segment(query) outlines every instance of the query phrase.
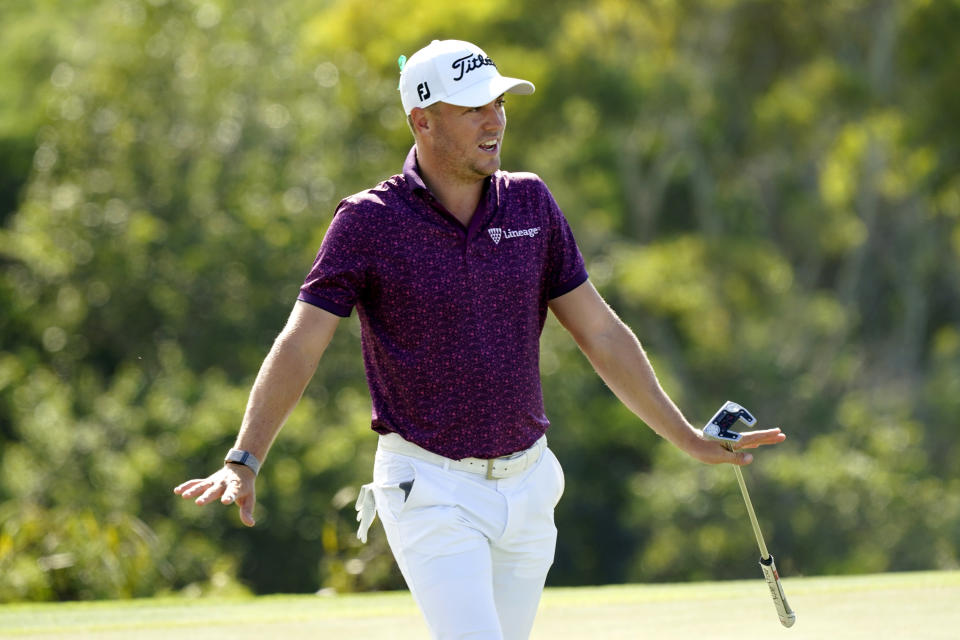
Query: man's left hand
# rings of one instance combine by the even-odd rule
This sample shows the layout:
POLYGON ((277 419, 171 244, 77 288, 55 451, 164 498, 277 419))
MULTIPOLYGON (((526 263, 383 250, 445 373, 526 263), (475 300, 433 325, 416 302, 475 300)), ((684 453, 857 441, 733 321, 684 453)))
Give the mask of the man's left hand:
POLYGON ((700 433, 699 441, 689 453, 698 460, 711 464, 719 464, 728 463, 743 466, 750 464, 753 460, 753 455, 740 450, 755 448, 762 446, 779 444, 786 439, 786 435, 779 427, 761 430, 743 432, 740 439, 734 446, 734 451, 728 450, 721 441, 708 440, 700 433))

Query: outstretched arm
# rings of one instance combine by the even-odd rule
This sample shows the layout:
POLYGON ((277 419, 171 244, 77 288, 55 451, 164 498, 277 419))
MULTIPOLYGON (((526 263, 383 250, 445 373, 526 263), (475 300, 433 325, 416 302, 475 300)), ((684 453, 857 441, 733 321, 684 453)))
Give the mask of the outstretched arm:
MULTIPOLYGON (((300 399, 338 325, 339 316, 298 300, 287 322, 264 361, 251 391, 242 424, 234 448, 248 451, 263 462, 279 430, 300 399)), ((188 499, 196 498, 196 504, 203 505, 218 499, 224 504, 238 503, 242 522, 248 526, 254 526, 253 512, 255 503, 255 475, 249 467, 226 463, 221 469, 206 478, 188 480, 175 488, 174 493, 188 499)))
MULTIPOLYGON (((550 301, 549 306, 559 321, 571 334, 594 368, 623 404, 660 435, 696 459, 709 463, 729 463, 744 465, 752 462, 752 455, 741 452, 730 452, 719 443, 704 439, 701 432, 690 424, 661 387, 647 356, 633 332, 619 319, 590 282, 586 281, 574 290, 550 301)), ((738 447, 749 448, 781 442, 787 437, 778 428, 744 433, 738 447)))

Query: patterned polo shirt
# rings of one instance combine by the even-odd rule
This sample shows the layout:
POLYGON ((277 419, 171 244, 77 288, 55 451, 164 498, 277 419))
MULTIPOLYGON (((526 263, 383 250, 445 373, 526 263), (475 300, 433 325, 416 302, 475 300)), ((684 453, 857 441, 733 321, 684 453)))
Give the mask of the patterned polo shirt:
POLYGON ((344 318, 356 307, 360 318, 362 352, 372 403, 372 428, 380 434, 393 432, 423 448, 451 458, 502 456, 530 447, 550 426, 543 407, 539 368, 539 340, 550 300, 572 290, 588 280, 584 263, 568 224, 544 182, 535 174, 498 171, 485 181, 484 190, 469 227, 465 227, 434 198, 420 177, 414 146, 404 163, 403 173, 341 201, 298 298, 344 318))

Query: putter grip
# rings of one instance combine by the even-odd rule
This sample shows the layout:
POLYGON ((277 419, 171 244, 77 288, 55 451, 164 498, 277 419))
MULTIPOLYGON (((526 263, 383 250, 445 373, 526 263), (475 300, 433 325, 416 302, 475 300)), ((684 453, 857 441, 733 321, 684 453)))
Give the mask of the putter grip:
POLYGON ((785 627, 792 627, 796 620, 796 614, 790 607, 786 600, 774 561, 774 557, 771 555, 766 559, 761 558, 760 565, 776 608, 781 624, 785 627))

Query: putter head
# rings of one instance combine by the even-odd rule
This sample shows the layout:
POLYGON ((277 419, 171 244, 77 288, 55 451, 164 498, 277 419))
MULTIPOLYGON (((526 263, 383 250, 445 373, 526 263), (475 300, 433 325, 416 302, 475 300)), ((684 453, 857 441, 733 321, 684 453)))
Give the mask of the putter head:
POLYGON ((741 438, 741 434, 729 429, 738 422, 742 422, 749 426, 754 426, 757 422, 755 417, 750 412, 740 405, 731 401, 727 401, 715 414, 703 429, 704 435, 711 439, 717 440, 729 445, 737 443, 741 438))

